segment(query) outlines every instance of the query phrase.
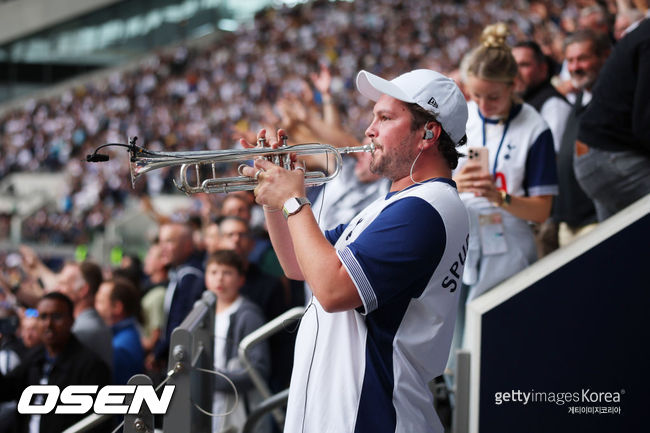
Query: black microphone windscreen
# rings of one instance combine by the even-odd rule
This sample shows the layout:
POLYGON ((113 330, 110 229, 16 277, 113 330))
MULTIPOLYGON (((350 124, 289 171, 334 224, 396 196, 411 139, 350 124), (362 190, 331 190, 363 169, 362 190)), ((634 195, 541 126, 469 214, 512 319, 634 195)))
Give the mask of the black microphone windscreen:
POLYGON ((104 162, 109 160, 109 156, 108 155, 100 154, 94 153, 96 154, 87 155, 87 158, 86 158, 88 162, 104 162))

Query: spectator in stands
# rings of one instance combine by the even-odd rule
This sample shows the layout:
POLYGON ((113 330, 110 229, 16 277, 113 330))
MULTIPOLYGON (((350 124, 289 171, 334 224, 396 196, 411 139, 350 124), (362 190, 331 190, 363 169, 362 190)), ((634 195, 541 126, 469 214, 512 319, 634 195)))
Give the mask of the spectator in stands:
POLYGON ((123 278, 126 278, 132 282, 139 291, 141 290, 144 278, 142 260, 135 254, 124 254, 118 267, 112 270, 114 277, 119 276, 123 278))
POLYGON ((560 246, 565 246, 578 236, 594 228, 597 220, 595 208, 593 202, 585 193, 576 180, 573 163, 579 124, 582 117, 591 100, 591 91, 600 71, 610 52, 610 43, 608 39, 589 30, 579 30, 565 39, 565 55, 568 67, 574 87, 579 89, 574 102, 560 146, 557 157, 558 163, 558 179, 559 193, 554 202, 553 219, 560 224, 558 236, 560 246))
POLYGON ((619 41, 604 65, 594 88, 592 101, 584 112, 580 125, 574 163, 576 178, 581 187, 594 202, 599 222, 603 221, 650 192, 650 82, 647 78, 650 74, 650 19, 645 19, 631 32, 619 41))
MULTIPOLYGON (((567 123, 571 106, 562 94, 557 91, 550 83, 549 62, 536 41, 528 40, 516 44, 511 51, 518 65, 518 75, 516 83, 516 91, 523 100, 535 108, 546 122, 551 130, 556 153, 558 152, 560 143, 567 123)), ((557 223, 551 218, 534 228, 539 258, 544 256, 558 248, 558 230, 557 223)))
MULTIPOLYGON (((20 325, 19 317, 15 309, 5 302, 0 303, 0 375, 6 375, 18 366, 25 354, 25 347, 17 335, 17 331, 20 325)), ((8 432, 13 431, 15 425, 17 401, 13 400, 0 403, 0 432, 8 432)))
POLYGON ((21 324, 17 310, 9 304, 4 302, 0 304, 0 372, 6 374, 18 365, 26 350, 26 348, 18 336, 18 331, 21 324))
POLYGON ((571 106, 565 98, 550 83, 551 75, 549 69, 549 64, 539 45, 535 41, 527 40, 516 44, 512 49, 512 53, 517 63, 518 71, 516 91, 521 98, 537 110, 548 125, 552 132, 556 151, 559 149, 559 144, 564 131, 571 106))
POLYGON ((32 248, 22 244, 19 248, 21 259, 21 268, 24 272, 24 278, 13 290, 18 300, 23 304, 29 306, 34 307, 36 303, 45 292, 53 289, 57 283, 57 274, 47 267, 32 248))
POLYGON ((113 335, 112 339, 114 375, 114 384, 125 385, 132 376, 144 372, 144 351, 141 344, 139 332, 137 328, 138 320, 141 315, 140 304, 140 293, 130 280, 120 277, 103 282, 100 286, 95 299, 95 307, 99 314, 111 328, 113 335))
POLYGON ((186 315, 190 312, 195 301, 199 299, 204 288, 204 276, 202 268, 201 258, 194 247, 192 230, 187 224, 173 222, 161 225, 158 237, 164 259, 170 264, 169 283, 166 290, 164 302, 165 319, 162 337, 155 346, 153 354, 148 357, 147 368, 154 371, 161 363, 165 363, 168 352, 172 331, 185 319, 186 315))
POLYGON ((598 4, 594 4, 580 10, 578 21, 578 29, 590 29, 598 34, 605 35, 613 42, 614 41, 613 30, 613 20, 606 8, 598 4))
POLYGON ((145 257, 143 270, 146 276, 146 284, 143 293, 141 304, 144 322, 143 327, 142 344, 143 348, 147 354, 152 351, 161 336, 162 329, 164 325, 164 301, 166 289, 169 283, 168 274, 168 265, 163 258, 162 253, 162 249, 158 243, 153 243, 149 248, 145 257))
MULTIPOLYGON (((241 429, 249 413, 260 401, 259 393, 253 391, 254 386, 246 367, 242 365, 238 355, 238 349, 242 339, 265 323, 264 317, 260 308, 244 296, 239 295, 245 281, 244 264, 238 254, 231 250, 219 250, 210 255, 206 264, 205 287, 217 296, 215 323, 214 365, 216 370, 227 377, 235 387, 239 397, 239 404, 229 416, 213 417, 213 431, 222 431, 232 426, 241 429)), ((215 393, 212 413, 223 414, 232 408, 235 402, 234 391, 231 384, 222 377, 218 376, 215 382, 215 393)), ((248 353, 250 361, 259 374, 264 378, 268 378, 270 371, 270 361, 268 345, 265 341, 251 347, 248 353)))
POLYGON ((190 214, 188 217, 187 224, 190 228, 192 232, 192 238, 194 243, 194 247, 197 255, 203 258, 205 257, 205 247, 202 226, 202 221, 200 216, 195 214, 190 214))
POLYGON ((36 346, 41 343, 41 337, 38 328, 38 318, 36 309, 29 308, 24 311, 24 314, 21 320, 20 331, 20 337, 24 345, 28 350, 36 346))
POLYGON ((204 241, 206 249, 206 257, 213 253, 219 250, 219 225, 218 220, 213 220, 206 225, 203 230, 204 241))
MULTIPOLYGON (((243 219, 233 216, 222 218, 219 226, 220 236, 220 248, 235 251, 242 261, 245 277, 244 285, 240 288, 240 293, 257 305, 262 311, 265 317, 271 320, 283 313, 289 308, 289 296, 281 280, 262 271, 259 266, 248 260, 252 242, 249 226, 243 219)), ((287 332, 280 332, 269 339, 270 343, 272 370, 270 380, 270 386, 273 391, 280 391, 288 386, 291 372, 292 358, 293 336, 287 332)))
MULTIPOLYGON (((71 330, 74 321, 73 312, 74 306, 68 297, 59 292, 52 292, 43 296, 37 305, 39 322, 44 344, 28 354, 21 364, 7 375, 0 375, 0 401, 18 400, 24 389, 31 385, 44 384, 57 386, 61 389, 69 385, 95 385, 101 387, 111 383, 111 374, 108 366, 76 338, 71 330)), ((23 433, 37 431, 41 433, 59 433, 86 416, 84 415, 63 415, 51 413, 43 415, 17 415, 17 431, 23 433)), ((110 426, 94 428, 92 431, 110 431, 110 426)), ((40 395, 33 404, 42 404, 44 396, 40 395)))
POLYGON ((614 27, 614 37, 616 41, 620 40, 623 36, 634 29, 644 18, 644 14, 637 9, 633 8, 628 8, 617 11, 614 27))
POLYGON ((249 228, 251 245, 247 261, 254 263, 261 268, 263 272, 279 278, 283 277, 282 271, 274 251, 268 238, 268 234, 264 228, 260 225, 253 227, 252 223, 253 209, 255 205, 248 192, 243 191, 241 192, 234 192, 227 194, 223 201, 221 209, 221 217, 236 217, 240 218, 246 222, 249 228))
MULTIPOLYGON (((608 11, 602 6, 597 4, 584 7, 580 11, 576 30, 590 30, 597 34, 609 39, 611 43, 615 43, 613 32, 613 20, 608 11)), ((566 96, 568 100, 572 103, 574 102, 575 94, 580 90, 574 86, 568 70, 568 65, 565 58, 558 79, 554 83, 559 92, 566 96)))
POLYGON ((249 261, 248 257, 253 245, 249 227, 246 221, 236 216, 223 217, 219 225, 220 239, 219 245, 221 249, 229 249, 235 251, 242 259, 246 278, 244 285, 241 289, 241 293, 261 308, 265 317, 274 318, 286 310, 287 304, 284 288, 279 279, 263 272, 258 265, 249 261))
POLYGON ((532 106, 520 102, 514 91, 514 84, 517 74, 517 64, 505 40, 509 32, 503 22, 485 28, 481 38, 482 43, 471 52, 467 64, 467 90, 473 100, 468 104, 467 145, 461 149, 466 156, 472 147, 486 147, 489 152, 489 173, 484 173, 481 165, 468 161, 467 157, 460 158, 454 179, 470 214, 470 238, 463 280, 469 287, 468 302, 536 261, 537 256, 535 241, 528 221, 543 223, 550 215, 552 196, 557 193, 556 165, 552 134, 546 123, 532 106))
POLYGON ((246 197, 245 193, 237 192, 227 194, 222 203, 221 210, 221 216, 235 216, 244 220, 250 224, 251 220, 251 208, 253 204, 248 197, 246 197))
POLYGON ((81 263, 73 262, 66 263, 58 276, 58 282, 54 289, 64 294, 73 302, 75 319, 72 331, 79 340, 102 359, 112 370, 113 366, 112 335, 110 328, 106 325, 95 309, 95 296, 98 289, 103 280, 102 270, 97 264, 89 261, 85 261, 81 263))

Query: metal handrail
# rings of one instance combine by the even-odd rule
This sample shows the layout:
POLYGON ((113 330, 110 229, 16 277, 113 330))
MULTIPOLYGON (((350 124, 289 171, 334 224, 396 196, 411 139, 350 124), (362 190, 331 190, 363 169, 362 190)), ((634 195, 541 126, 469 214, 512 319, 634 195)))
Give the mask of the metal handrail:
POLYGON ((82 433, 87 432, 92 429, 108 421, 114 415, 104 415, 90 414, 76 423, 64 430, 63 433, 82 433))
MULTIPOLYGON (((143 406, 138 414, 129 414, 125 415, 123 433, 146 433, 153 432, 154 422, 153 416, 147 407, 143 406)), ((64 430, 63 433, 82 433, 87 432, 115 417, 112 415, 105 415, 91 414, 64 430)), ((143 374, 137 374, 129 378, 128 385, 152 385, 151 379, 147 376, 143 374)), ((126 395, 125 400, 125 404, 130 404, 133 397, 132 395, 126 395)))
MULTIPOLYGON (((301 318, 305 311, 305 307, 294 307, 263 325, 243 338, 239 345, 238 352, 240 360, 247 370, 254 385, 264 400, 266 400, 272 397, 271 393, 266 382, 260 373, 253 365, 248 356, 248 350, 254 345, 270 337, 280 331, 286 328, 286 323, 301 318)), ((273 415, 280 427, 284 424, 284 414, 278 410, 274 410, 273 415)))
POLYGON ((242 433, 252 433, 255 427, 261 418, 269 412, 286 405, 288 399, 289 389, 286 389, 266 399, 253 410, 248 417, 242 429, 242 433))

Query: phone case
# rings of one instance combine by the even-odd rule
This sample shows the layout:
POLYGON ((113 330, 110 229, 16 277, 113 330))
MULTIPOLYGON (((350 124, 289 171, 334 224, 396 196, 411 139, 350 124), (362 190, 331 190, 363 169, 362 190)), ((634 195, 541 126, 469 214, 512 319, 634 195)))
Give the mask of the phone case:
POLYGON ((489 174, 488 148, 484 147, 468 147, 468 162, 480 166, 482 171, 489 174))

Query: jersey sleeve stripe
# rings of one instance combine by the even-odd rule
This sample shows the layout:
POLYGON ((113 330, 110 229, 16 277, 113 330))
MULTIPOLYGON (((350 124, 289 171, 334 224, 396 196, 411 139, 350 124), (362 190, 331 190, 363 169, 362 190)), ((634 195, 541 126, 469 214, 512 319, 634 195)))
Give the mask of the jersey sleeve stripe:
POLYGON ((337 250, 338 255, 355 285, 363 302, 365 312, 360 312, 365 315, 368 314, 378 308, 378 303, 376 295, 370 283, 350 248, 347 247, 341 250, 337 250))
POLYGON ((555 185, 548 185, 546 186, 538 186, 529 188, 528 192, 529 196, 554 195, 558 195, 558 187, 555 185))

